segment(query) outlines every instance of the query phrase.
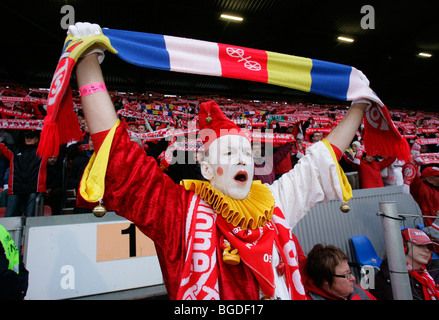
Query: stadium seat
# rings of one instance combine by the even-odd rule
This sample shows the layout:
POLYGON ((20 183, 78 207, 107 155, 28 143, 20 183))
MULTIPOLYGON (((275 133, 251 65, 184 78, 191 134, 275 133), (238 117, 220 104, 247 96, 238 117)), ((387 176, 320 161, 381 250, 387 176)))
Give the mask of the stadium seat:
POLYGON ((351 238, 351 241, 354 249, 356 261, 360 266, 369 265, 379 268, 381 264, 382 260, 377 254, 371 242, 367 236, 363 235, 358 235, 351 238))

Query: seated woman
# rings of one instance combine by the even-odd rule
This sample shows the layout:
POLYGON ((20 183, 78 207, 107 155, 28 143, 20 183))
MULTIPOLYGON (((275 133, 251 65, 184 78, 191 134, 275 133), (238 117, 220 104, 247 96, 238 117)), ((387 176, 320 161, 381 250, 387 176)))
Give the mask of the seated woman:
MULTIPOLYGON (((416 229, 409 228, 402 231, 402 238, 410 281, 413 300, 435 300, 439 299, 439 270, 431 267, 432 247, 434 244, 424 231, 416 229)), ((375 289, 372 291, 378 300, 394 300, 390 279, 388 260, 384 259, 380 267, 380 271, 375 275, 375 289)))
POLYGON ((311 250, 308 255, 306 265, 304 271, 304 284, 308 297, 313 300, 376 300, 375 297, 363 289, 355 283, 355 277, 351 272, 348 263, 348 256, 340 249, 332 245, 325 246, 321 244, 316 244, 311 250))

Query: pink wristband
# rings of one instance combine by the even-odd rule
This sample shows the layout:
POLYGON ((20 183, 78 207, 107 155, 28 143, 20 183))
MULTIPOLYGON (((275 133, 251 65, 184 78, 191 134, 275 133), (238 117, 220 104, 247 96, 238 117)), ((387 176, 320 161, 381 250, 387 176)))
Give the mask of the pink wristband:
POLYGON ((80 93, 82 97, 84 97, 91 94, 107 90, 105 84, 102 82, 98 83, 95 83, 83 86, 84 87, 79 88, 80 93))

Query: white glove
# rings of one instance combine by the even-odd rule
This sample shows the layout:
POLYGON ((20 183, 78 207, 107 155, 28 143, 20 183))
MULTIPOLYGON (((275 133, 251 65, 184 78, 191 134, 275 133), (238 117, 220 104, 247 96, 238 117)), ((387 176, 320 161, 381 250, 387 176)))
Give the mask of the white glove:
POLYGON ((374 102, 380 105, 383 105, 382 101, 379 98, 373 91, 370 87, 370 82, 363 72, 353 67, 352 68, 350 79, 349 88, 347 98, 348 101, 353 101, 352 105, 358 102, 369 103, 362 100, 366 99, 371 102, 367 109, 368 110, 373 102, 374 102))
POLYGON ((364 98, 360 98, 360 99, 352 101, 352 102, 351 106, 352 105, 359 103, 363 103, 368 105, 366 109, 367 112, 368 110, 372 105, 372 102, 368 99, 364 98))
MULTIPOLYGON (((77 37, 94 36, 102 34, 101 27, 97 24, 92 24, 87 22, 83 23, 78 21, 75 25, 70 25, 67 32, 67 35, 72 34, 73 37, 77 37)), ((98 45, 94 45, 84 52, 81 56, 82 57, 95 53, 97 53, 100 65, 104 59, 105 55, 104 53, 105 49, 98 45)))
POLYGON ((358 71, 358 75, 359 79, 365 83, 368 87, 370 86, 370 82, 368 78, 366 76, 362 71, 357 69, 358 71))
POLYGON ((68 29, 67 34, 71 34, 75 37, 80 37, 97 35, 101 34, 101 29, 99 25, 97 24, 92 24, 87 22, 85 23, 79 22, 74 25, 70 25, 68 29))
MULTIPOLYGON (((366 111, 371 107, 372 103, 369 99, 365 98, 358 98, 360 99, 353 100, 351 105, 353 105, 357 103, 363 103, 368 105, 366 109, 366 111)), ((358 77, 368 88, 370 84, 370 82, 368 78, 367 78, 361 70, 357 70, 358 72, 358 77)))

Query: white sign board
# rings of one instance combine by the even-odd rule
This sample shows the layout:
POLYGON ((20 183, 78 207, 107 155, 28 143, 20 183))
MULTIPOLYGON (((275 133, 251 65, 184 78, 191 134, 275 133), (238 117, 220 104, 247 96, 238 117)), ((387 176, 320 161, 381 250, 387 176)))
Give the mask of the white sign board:
POLYGON ((53 299, 64 299, 163 284, 163 280, 158 261, 152 241, 144 235, 130 222, 124 219, 117 221, 103 221, 96 218, 87 223, 80 223, 32 226, 27 227, 25 254, 25 265, 29 272, 29 286, 26 299, 36 299, 40 300, 53 299))

